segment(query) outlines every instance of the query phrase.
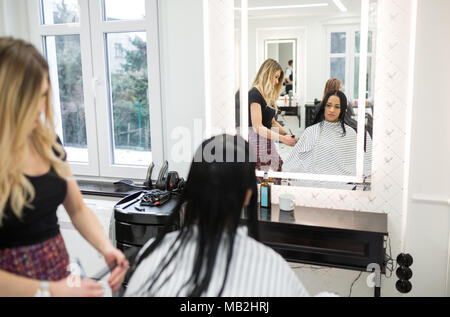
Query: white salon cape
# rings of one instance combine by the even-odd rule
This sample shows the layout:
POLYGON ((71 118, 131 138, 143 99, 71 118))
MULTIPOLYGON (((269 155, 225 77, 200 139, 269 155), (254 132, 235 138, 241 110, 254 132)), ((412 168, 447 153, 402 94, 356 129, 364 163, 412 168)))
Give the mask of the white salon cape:
MULTIPOLYGON (((270 248, 248 236, 247 227, 239 227, 235 238, 233 254, 230 264, 228 278, 222 296, 229 297, 297 297, 310 296, 288 264, 280 255, 270 248)), ((158 285, 162 285, 155 295, 159 297, 171 297, 176 296, 178 291, 190 277, 192 273, 194 258, 196 251, 194 238, 191 238, 187 245, 177 256, 164 272, 158 281, 158 285), (174 272, 170 280, 165 281, 169 272, 174 272)), ((149 279, 158 268, 163 257, 173 252, 172 244, 175 240, 178 232, 172 232, 165 237, 161 245, 150 254, 139 266, 130 280, 125 296, 148 296, 147 291, 149 284, 149 279)), ((226 264, 226 242, 224 238, 218 250, 218 256, 208 290, 202 296, 215 297, 219 293, 223 282, 226 264)), ((178 296, 186 296, 186 287, 178 296)), ((143 251, 151 244, 152 240, 144 246, 143 251)), ((195 229, 194 236, 198 233, 195 229)))
MULTIPOLYGON (((307 128, 295 146, 289 154, 287 158, 283 158, 284 162, 282 169, 283 172, 351 176, 356 176, 357 134, 355 130, 349 126, 345 125, 346 132, 344 136, 342 126, 340 122, 333 123, 325 121, 314 125, 307 128)), ((364 175, 369 176, 371 172, 372 148, 372 142, 369 134, 366 132, 366 150, 364 153, 364 175)))

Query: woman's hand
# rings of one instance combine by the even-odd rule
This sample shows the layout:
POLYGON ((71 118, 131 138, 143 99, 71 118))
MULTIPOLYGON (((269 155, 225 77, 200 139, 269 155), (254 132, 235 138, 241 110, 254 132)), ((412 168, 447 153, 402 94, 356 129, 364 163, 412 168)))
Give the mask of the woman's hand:
POLYGON ((81 279, 79 276, 73 275, 56 282, 51 282, 49 288, 50 292, 53 297, 100 297, 104 296, 104 291, 102 285, 90 279, 81 279))
POLYGON ((119 250, 111 246, 104 254, 105 260, 109 267, 112 267, 116 262, 116 267, 114 268, 108 281, 110 287, 113 293, 115 293, 119 290, 122 283, 129 268, 129 263, 126 258, 124 254, 119 250))
POLYGON ((283 135, 285 136, 280 136, 280 142, 281 142, 286 145, 291 147, 295 146, 299 139, 291 135, 283 135))

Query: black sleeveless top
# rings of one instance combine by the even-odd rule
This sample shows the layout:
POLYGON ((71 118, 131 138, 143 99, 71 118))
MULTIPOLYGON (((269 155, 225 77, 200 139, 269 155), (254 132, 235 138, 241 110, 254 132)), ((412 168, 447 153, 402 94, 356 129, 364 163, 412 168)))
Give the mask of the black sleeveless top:
POLYGON ((260 105, 261 106, 262 122, 263 126, 267 128, 267 129, 271 129, 272 127, 272 121, 276 114, 276 113, 275 109, 271 108, 268 106, 265 100, 259 91, 256 87, 253 87, 249 92, 249 127, 252 127, 251 114, 251 105, 252 103, 256 103, 260 105))
POLYGON ((35 198, 31 204, 35 209, 23 208, 22 217, 20 220, 14 213, 7 202, 2 224, 0 227, 0 249, 13 248, 23 246, 27 246, 43 242, 56 236, 60 233, 56 212, 59 205, 63 203, 67 193, 67 182, 58 176, 52 168, 49 172, 44 175, 36 177, 26 176, 34 187, 35 191, 35 198))

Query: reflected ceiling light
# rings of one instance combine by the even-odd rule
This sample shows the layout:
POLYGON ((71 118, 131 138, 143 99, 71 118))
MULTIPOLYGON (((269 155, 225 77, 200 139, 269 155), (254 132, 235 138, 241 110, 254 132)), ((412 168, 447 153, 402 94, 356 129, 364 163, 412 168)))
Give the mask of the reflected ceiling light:
POLYGON ((342 0, 333 0, 334 4, 343 12, 347 12, 348 10, 341 1, 342 0))
MULTIPOLYGON (((318 3, 316 4, 310 4, 298 5, 278 6, 257 7, 249 7, 248 10, 249 11, 265 10, 282 9, 304 8, 315 7, 323 7, 328 6, 328 3, 318 3)), ((235 10, 240 10, 240 8, 235 8, 235 10)))

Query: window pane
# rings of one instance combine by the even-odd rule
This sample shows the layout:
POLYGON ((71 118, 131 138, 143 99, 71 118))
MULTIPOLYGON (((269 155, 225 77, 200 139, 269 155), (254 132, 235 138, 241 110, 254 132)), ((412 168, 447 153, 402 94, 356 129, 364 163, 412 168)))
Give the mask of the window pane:
POLYGON ((145 0, 126 0, 128 1, 120 0, 103 0, 104 5, 105 17, 104 19, 107 21, 122 20, 133 20, 142 19, 146 17, 145 10, 145 0))
MULTIPOLYGON (((355 51, 358 55, 360 52, 360 32, 356 32, 355 37, 355 51)), ((373 32, 371 31, 369 31, 368 36, 368 53, 372 53, 373 34, 373 32)))
POLYGON ((45 48, 49 65, 54 94, 58 97, 55 103, 55 113, 61 118, 62 128, 62 133, 61 137, 66 150, 68 154, 68 160, 74 162, 88 162, 85 110, 82 77, 82 72, 80 46, 80 35, 61 35, 59 36, 48 36, 44 38, 45 48))
POLYGON ((341 32, 337 33, 338 32, 334 32, 332 33, 331 34, 331 52, 332 54, 337 53, 346 53, 346 34, 345 32, 341 32))
POLYGON ((334 77, 341 80, 343 83, 343 90, 345 91, 346 84, 345 77, 345 57, 341 57, 335 58, 331 57, 331 66, 330 73, 331 77, 334 77))
POLYGON ((114 164, 148 166, 152 160, 151 153, 150 116, 148 97, 147 52, 147 41, 145 32, 137 33, 110 33, 106 35, 107 41, 108 61, 111 97, 110 102, 112 117, 112 130, 114 137, 114 164))
POLYGON ((43 21, 40 22, 43 24, 56 24, 75 23, 79 23, 79 11, 78 0, 42 0, 42 17, 43 21))

